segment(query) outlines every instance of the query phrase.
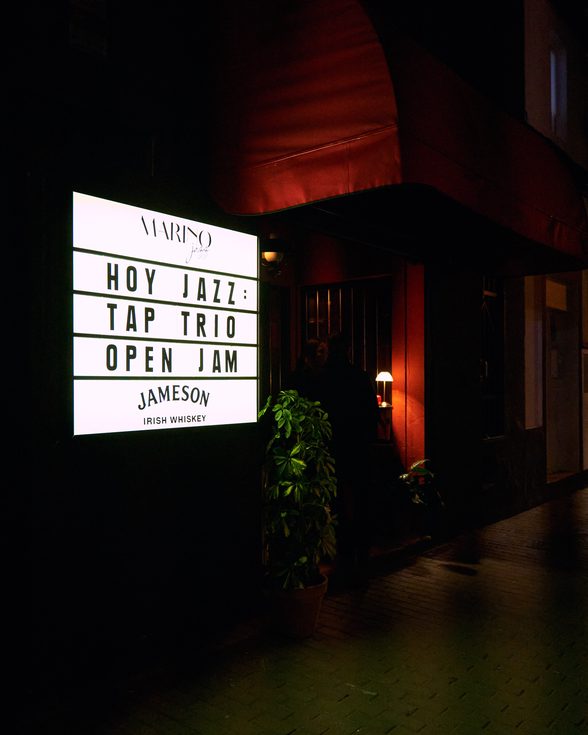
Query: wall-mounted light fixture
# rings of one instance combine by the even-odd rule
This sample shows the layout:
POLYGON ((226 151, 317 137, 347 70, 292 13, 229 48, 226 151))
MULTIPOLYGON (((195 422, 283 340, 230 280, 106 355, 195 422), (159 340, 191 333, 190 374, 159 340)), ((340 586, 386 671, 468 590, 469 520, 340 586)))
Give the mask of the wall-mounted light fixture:
POLYGON ((279 275, 281 266, 285 256, 285 249, 283 243, 275 233, 270 233, 267 238, 262 239, 261 244, 261 260, 262 266, 268 269, 275 275, 279 275))
POLYGON ((382 401, 380 405, 383 407, 391 406, 391 403, 386 402, 386 383, 393 382, 393 377, 390 372, 386 371, 382 371, 377 374, 376 379, 376 383, 383 383, 382 401))
POLYGON ((266 266, 274 267, 282 262, 284 255, 282 252, 274 251, 262 251, 261 256, 263 265, 266 266))

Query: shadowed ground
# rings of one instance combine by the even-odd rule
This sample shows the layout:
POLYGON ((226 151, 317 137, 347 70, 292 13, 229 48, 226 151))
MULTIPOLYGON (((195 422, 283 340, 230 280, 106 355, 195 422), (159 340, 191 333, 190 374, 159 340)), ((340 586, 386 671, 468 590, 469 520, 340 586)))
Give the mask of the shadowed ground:
POLYGON ((205 666, 186 655, 181 665, 128 681, 57 700, 34 723, 30 732, 68 735, 311 735, 472 733, 573 735, 588 732, 588 641, 586 627, 588 607, 588 490, 582 490, 404 559, 402 566, 383 557, 373 560, 369 582, 358 589, 331 592, 324 602, 319 631, 309 641, 292 642, 270 636, 254 620, 217 647, 205 666))

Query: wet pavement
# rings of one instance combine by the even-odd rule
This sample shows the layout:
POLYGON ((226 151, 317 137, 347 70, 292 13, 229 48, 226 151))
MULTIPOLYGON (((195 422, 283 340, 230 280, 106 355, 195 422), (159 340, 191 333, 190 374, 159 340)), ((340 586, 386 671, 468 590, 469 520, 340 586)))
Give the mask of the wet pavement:
POLYGON ((30 733, 71 735, 296 735, 464 734, 573 735, 588 732, 588 492, 587 488, 403 559, 402 563, 384 556, 373 559, 368 582, 353 589, 332 590, 325 600, 317 633, 303 642, 271 636, 257 620, 249 621, 218 645, 205 665, 186 654, 181 666, 154 671, 128 681, 56 698, 40 716, 30 718, 30 733))

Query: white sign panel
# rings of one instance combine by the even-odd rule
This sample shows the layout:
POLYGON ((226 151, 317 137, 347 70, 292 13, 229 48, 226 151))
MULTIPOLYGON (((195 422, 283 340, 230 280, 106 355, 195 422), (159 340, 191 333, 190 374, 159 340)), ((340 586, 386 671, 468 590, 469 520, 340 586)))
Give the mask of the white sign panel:
POLYGON ((255 236, 74 192, 73 197, 73 331, 74 435, 255 422, 257 418, 258 336, 258 244, 255 236))

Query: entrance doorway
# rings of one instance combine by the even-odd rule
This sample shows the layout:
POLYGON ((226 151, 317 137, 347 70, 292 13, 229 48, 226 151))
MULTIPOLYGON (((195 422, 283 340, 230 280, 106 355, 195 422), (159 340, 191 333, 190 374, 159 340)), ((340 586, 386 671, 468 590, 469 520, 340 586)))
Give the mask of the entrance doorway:
POLYGON ((580 471, 580 424, 581 420, 580 359, 579 283, 576 274, 559 274, 546 278, 546 301, 547 313, 546 346, 547 367, 546 388, 547 468, 547 482, 557 481, 580 471))

